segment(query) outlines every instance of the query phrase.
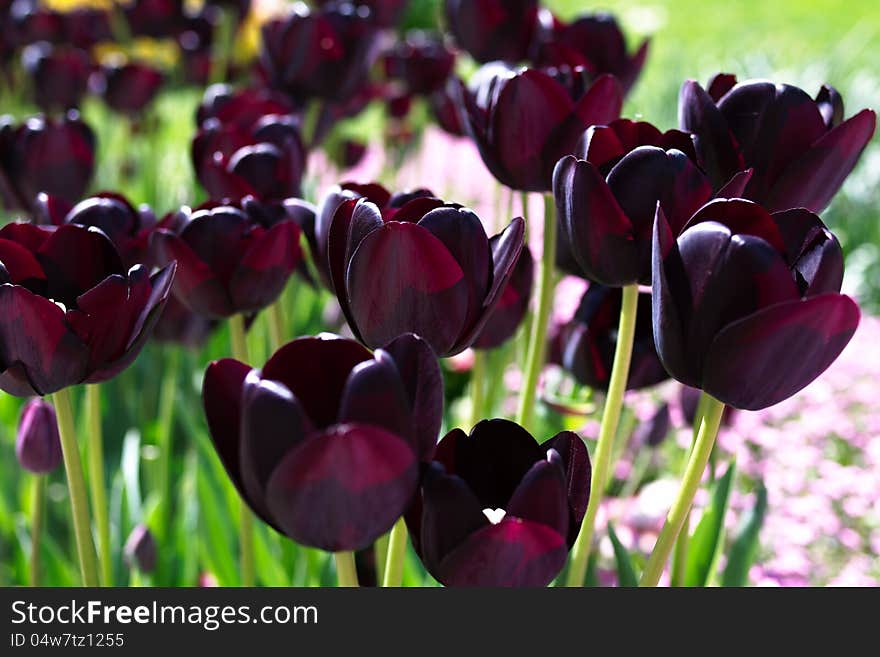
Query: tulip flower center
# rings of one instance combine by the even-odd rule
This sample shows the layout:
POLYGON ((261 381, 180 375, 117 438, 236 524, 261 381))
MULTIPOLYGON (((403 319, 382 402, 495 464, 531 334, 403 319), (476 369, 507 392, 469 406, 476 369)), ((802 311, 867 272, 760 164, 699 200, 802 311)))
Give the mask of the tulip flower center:
POLYGON ((492 524, 499 524, 506 514, 506 510, 501 508, 494 509, 486 508, 482 510, 484 514, 492 524))

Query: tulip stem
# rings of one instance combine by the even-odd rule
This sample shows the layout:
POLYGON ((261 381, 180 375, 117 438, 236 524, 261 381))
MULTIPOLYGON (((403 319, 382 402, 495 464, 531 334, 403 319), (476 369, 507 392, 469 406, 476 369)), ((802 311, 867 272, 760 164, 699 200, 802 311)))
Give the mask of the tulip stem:
POLYGON ((101 416, 101 390, 99 384, 85 385, 88 436, 87 441, 89 476, 92 509, 94 514, 98 540, 97 547, 102 582, 102 586, 112 586, 113 573, 110 534, 109 512, 106 494, 104 471, 103 434, 101 416))
MULTIPOLYGON (((245 502, 240 499, 240 515, 239 538, 241 581, 241 586, 250 587, 255 585, 254 529, 253 524, 253 515, 245 502)), ((245 332, 244 315, 236 314, 229 318, 230 338, 233 357, 244 363, 248 363, 249 358, 245 332)))
POLYGON ((180 359, 180 352, 178 348, 173 348, 168 359, 161 387, 161 394, 158 412, 159 421, 157 441, 159 449, 159 467, 160 523, 160 538, 164 538, 170 533, 171 487, 170 480, 171 455, 173 443, 174 411, 177 392, 176 386, 180 359))
POLYGON ((42 529, 44 521, 45 498, 47 483, 47 475, 38 474, 33 477, 32 508, 31 541, 30 580, 31 586, 36 587, 40 585, 40 574, 41 566, 40 562, 42 529))
POLYGON ((354 552, 348 551, 343 552, 338 552, 334 553, 336 564, 339 587, 358 587, 359 585, 355 562, 354 552))
POLYGON ((266 309, 268 313, 269 326, 270 348, 272 353, 278 350, 283 344, 285 332, 281 305, 283 296, 278 299, 266 309))
POLYGON ((630 367, 638 304, 638 284, 631 284, 622 288, 622 302, 617 339, 611 374, 602 417, 600 431, 594 456, 589 504, 574 546, 567 581, 568 586, 582 587, 592 543, 596 515, 603 499, 611 469, 613 448, 619 422, 630 367))
MULTIPOLYGON (((557 231, 554 200, 551 194, 544 194, 545 210, 544 219, 543 250, 539 286, 537 293, 537 306, 534 315, 527 353, 527 357, 517 413, 517 422, 527 430, 531 428, 534 416, 538 382, 544 364, 546 348, 546 336, 553 299, 555 283, 555 256, 557 231)), ((523 198, 524 215, 528 199, 524 193, 523 198)))
MULTIPOLYGON (((684 585, 684 581, 690 534, 690 513, 689 511, 684 520, 682 528, 676 540, 673 555, 670 583, 672 587, 680 587, 684 585)), ((688 460, 696 444, 699 432, 706 409, 708 396, 701 394, 695 413, 692 425, 692 439, 690 448, 688 452, 688 460)))
POLYGON ((471 375, 471 417, 468 427, 474 427, 483 417, 484 409, 486 398, 485 392, 487 364, 487 352, 480 349, 474 349, 474 360, 471 375))
POLYGON ((702 420, 696 442, 690 456, 681 487, 668 515, 640 580, 640 586, 656 586, 662 573, 671 551, 688 515, 715 442, 725 404, 704 393, 707 399, 702 420))
POLYGON ((400 587, 402 583, 404 559, 407 545, 407 529, 405 521, 402 516, 395 524, 390 534, 389 542, 382 584, 383 587, 400 587))
POLYGON ((86 486, 75 434, 74 422, 69 390, 64 388, 53 394, 53 402, 56 412, 69 491, 73 523, 83 586, 94 587, 99 585, 96 553, 91 531, 86 486))

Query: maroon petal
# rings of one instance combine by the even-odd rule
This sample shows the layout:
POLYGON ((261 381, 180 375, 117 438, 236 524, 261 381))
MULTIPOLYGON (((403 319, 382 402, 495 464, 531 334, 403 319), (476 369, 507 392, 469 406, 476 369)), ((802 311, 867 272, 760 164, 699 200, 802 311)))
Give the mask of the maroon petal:
POLYGON ((843 100, 841 96, 834 87, 824 84, 820 89, 815 99, 816 104, 827 127, 830 129, 842 123, 844 119, 844 107, 843 100))
POLYGON ((826 294, 771 306, 724 328, 712 343, 703 374, 703 390, 737 409, 760 410, 790 397, 808 385, 831 365, 851 339, 858 325, 860 314, 857 304, 846 295, 826 294))
POLYGON ((752 235, 759 237, 775 248, 781 254, 786 254, 788 250, 786 241, 777 222, 765 208, 754 202, 742 199, 722 199, 718 198, 711 201, 695 212, 687 225, 687 229, 703 221, 716 221, 724 224, 732 233, 752 235))
POLYGON ((834 128, 816 141, 804 155, 788 167, 769 191, 766 203, 769 210, 782 210, 794 207, 805 207, 815 212, 821 212, 830 202, 854 167, 874 132, 876 124, 876 113, 866 109, 834 128))
POLYGON ((410 223, 391 222, 368 234, 353 253, 346 277, 346 286, 353 320, 366 345, 374 347, 382 346, 403 333, 412 332, 424 338, 439 355, 447 355, 464 328, 469 302, 469 287, 464 272, 444 244, 427 229, 410 223))
POLYGON ((418 481, 418 460, 412 447, 402 438, 376 426, 359 424, 346 424, 331 427, 322 433, 312 435, 296 448, 290 451, 274 471, 267 488, 267 502, 273 517, 286 534, 300 543, 330 551, 354 550, 363 549, 388 530, 406 509, 415 494, 418 481))
POLYGON ((252 240, 229 282, 229 295, 236 311, 246 313, 254 312, 266 307, 275 301, 283 290, 290 276, 302 257, 300 246, 300 229, 293 221, 281 221, 252 240))
POLYGON ((524 477, 513 493, 506 507, 506 514, 514 518, 540 523, 553 529, 563 536, 568 536, 570 524, 570 512, 567 493, 567 484, 562 460, 559 454, 551 448, 547 453, 547 458, 534 464, 524 477))
POLYGON ((257 370, 250 370, 243 382, 241 393, 241 417, 238 461, 241 483, 255 509, 263 519, 271 519, 265 500, 266 486, 275 468, 289 450, 300 444, 313 429, 299 402, 283 384, 262 378, 257 370))
POLYGON ((342 392, 338 417, 338 423, 356 423, 374 425, 382 428, 393 434, 415 442, 414 433, 415 427, 410 402, 404 389, 401 377, 392 358, 380 349, 375 352, 373 359, 358 364, 352 370, 342 392))
POLYGON ((707 86, 707 93, 716 103, 732 88, 737 84, 737 78, 734 74, 718 73, 710 80, 707 86))
POLYGON ((7 239, 0 238, 0 260, 9 277, 9 282, 16 284, 23 284, 29 287, 34 284, 40 282, 45 283, 46 276, 41 265, 31 251, 17 242, 7 239))
MULTIPOLYGON (((597 125, 606 125, 619 118, 623 101, 623 91, 617 78, 606 74, 598 77, 583 96, 575 104, 574 113, 582 122, 584 126, 597 125)), ((566 151, 571 153, 571 147, 566 151)))
POLYGON ((355 341, 328 334, 322 334, 316 337, 299 338, 281 347, 266 363, 262 370, 262 378, 280 381, 296 396, 309 418, 317 428, 322 429, 336 422, 341 397, 350 373, 358 364, 371 358, 370 352, 355 341))
POLYGON ((736 174, 715 193, 715 198, 738 198, 743 197, 746 188, 754 173, 754 169, 749 168, 736 174))
POLYGON ((567 496, 571 511, 571 529, 570 544, 573 544, 588 506, 590 491, 592 470, 588 451, 582 438, 576 433, 569 431, 564 431, 559 433, 542 445, 542 448, 553 449, 560 455, 565 469, 565 473, 567 496))
POLYGON ((33 394, 46 395, 82 381, 86 375, 88 362, 88 349, 66 324, 63 311, 54 303, 19 286, 5 284, 0 286, 0 352, 0 363, 4 372, 0 386, 11 394, 22 396, 33 394))
POLYGON ((561 226, 571 247, 572 255, 588 278, 604 284, 619 286, 637 281, 639 277, 639 266, 633 234, 633 225, 620 206, 599 171, 591 163, 569 156, 559 161, 554 174, 554 197, 561 226))
POLYGON ((397 338, 381 349, 393 359, 409 399, 415 424, 417 443, 422 461, 427 462, 432 458, 435 450, 443 418, 444 388, 441 368, 434 353, 426 342, 414 334, 406 334, 397 338))
POLYGON ((544 587, 562 570, 568 552, 564 536, 542 524, 514 519, 504 519, 499 524, 486 527, 470 535, 468 539, 447 556, 434 574, 437 579, 448 586, 489 587, 544 587))
MULTIPOLYGON (((514 336, 523 320, 528 309, 533 285, 534 273, 534 260, 528 247, 524 245, 514 270, 496 305, 472 346, 478 349, 491 349, 499 346, 514 336)), ((493 248, 500 236, 494 236, 491 241, 493 248)))

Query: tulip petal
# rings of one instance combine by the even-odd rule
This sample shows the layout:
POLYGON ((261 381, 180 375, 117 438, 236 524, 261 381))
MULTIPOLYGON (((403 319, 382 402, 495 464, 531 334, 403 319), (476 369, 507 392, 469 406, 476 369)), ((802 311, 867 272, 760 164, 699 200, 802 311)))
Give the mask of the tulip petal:
POLYGON ((715 198, 738 198, 742 197, 748 184, 754 174, 754 169, 750 168, 736 174, 715 193, 715 198))
POLYGON ((714 187, 719 188, 735 173, 744 169, 744 163, 734 138, 724 117, 716 106, 714 101, 696 81, 690 80, 683 84, 679 98, 679 123, 682 130, 695 133, 697 150, 702 164, 714 187))
POLYGON ((252 240, 230 280, 229 292, 233 305, 238 312, 255 312, 268 306, 276 300, 283 290, 290 276, 302 257, 300 246, 300 229, 293 221, 281 221, 252 240))
POLYGON ((759 410, 780 402, 800 391, 820 375, 838 357, 855 333, 860 317, 858 306, 847 295, 823 294, 806 299, 773 305, 729 325, 720 331, 710 347, 703 374, 703 390, 735 408, 750 410, 759 410))
POLYGON ((16 284, 21 284, 28 287, 40 282, 45 283, 46 276, 40 264, 31 251, 15 241, 0 238, 0 262, 5 268, 9 276, 9 282, 16 284))
POLYGON ((468 283, 460 266, 444 244, 427 229, 411 223, 390 222, 368 234, 352 254, 346 277, 346 285, 352 318, 365 343, 372 347, 382 346, 403 333, 413 332, 425 339, 439 355, 447 355, 465 328, 469 299, 468 283))
POLYGON ((569 536, 570 518, 570 511, 568 502, 567 487, 563 463, 559 454, 551 448, 547 453, 547 458, 534 464, 525 475, 513 493, 506 507, 506 514, 514 518, 540 523, 553 529, 563 536, 569 536))
POLYGON ((283 346, 267 361, 262 370, 262 378, 281 381, 299 401, 309 418, 318 429, 334 424, 338 416, 339 402, 350 373, 356 365, 371 358, 370 352, 355 341, 345 339, 329 334, 322 334, 316 337, 299 338, 283 346))
MULTIPOLYGON (((496 306, 490 314, 487 321, 473 344, 474 349, 491 349, 499 346, 513 337, 523 320, 528 309, 531 298, 534 276, 534 261, 528 246, 524 245, 508 283, 504 288, 496 306)), ((495 236, 490 240, 493 250, 501 236, 495 236)))
POLYGON ((434 574, 437 579, 448 586, 476 587, 544 587, 562 570, 567 554, 567 546, 562 535, 542 524, 523 520, 506 518, 499 523, 486 527, 472 534, 444 559, 434 574))
POLYGON ((569 156, 559 161, 554 174, 554 196, 562 229, 566 232, 572 255, 588 278, 604 284, 621 285, 636 282, 639 276, 636 246, 633 237, 634 226, 622 209, 599 171, 590 163, 569 156))
POLYGON ((338 418, 338 423, 358 423, 378 426, 393 434, 415 441, 414 434, 415 427, 411 407, 395 364, 391 356, 380 349, 374 353, 374 358, 358 364, 352 369, 343 389, 340 404, 338 418))
POLYGON ((788 250, 786 241, 777 222, 764 207, 754 202, 743 199, 724 199, 718 198, 707 203, 692 215, 685 228, 689 228, 705 221, 716 221, 725 225, 734 234, 752 235, 761 238, 782 254, 786 254, 788 250))
POLYGON ((58 228, 45 241, 35 254, 46 273, 48 284, 47 295, 51 298, 62 302, 69 307, 74 305, 77 297, 93 287, 110 275, 124 273, 125 269, 113 244, 104 233, 96 229, 88 229, 73 225, 65 225, 58 228))
POLYGON ((565 469, 565 477, 567 485, 567 496, 571 511, 571 544, 576 537, 588 506, 592 472, 589 454, 582 438, 576 433, 569 431, 562 431, 543 444, 541 448, 554 449, 560 455, 565 469))
POLYGON ((33 394, 46 395, 82 381, 86 375, 88 363, 88 349, 66 324, 64 313, 58 305, 19 286, 5 284, 0 286, 0 353, 0 364, 4 370, 0 386, 9 393, 21 396, 33 394))
POLYGON ((871 110, 865 109, 831 130, 815 142, 805 154, 789 166, 768 192, 766 203, 769 210, 782 210, 794 207, 805 207, 817 213, 825 209, 855 166, 874 132, 876 124, 876 114, 871 110))
POLYGON ((417 435, 417 442, 422 460, 426 462, 432 458, 435 450, 443 418, 444 394, 443 378, 440 366, 434 353, 426 342, 414 334, 404 334, 394 340, 383 348, 393 359, 404 386, 404 390, 408 393, 417 435))
POLYGON ((376 426, 359 424, 346 424, 331 427, 322 433, 312 435, 285 456, 272 475, 267 488, 267 502, 273 517, 288 536, 301 543, 329 551, 356 550, 365 548, 390 529, 407 508, 416 492, 418 480, 418 460, 412 447, 402 438, 376 426))

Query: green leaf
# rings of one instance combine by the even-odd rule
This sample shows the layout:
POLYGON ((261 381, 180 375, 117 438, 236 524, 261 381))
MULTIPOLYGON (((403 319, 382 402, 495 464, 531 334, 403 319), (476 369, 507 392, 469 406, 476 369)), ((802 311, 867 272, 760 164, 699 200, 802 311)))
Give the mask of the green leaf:
POLYGON ((714 571, 723 541, 724 521, 736 468, 733 460, 723 476, 715 482, 710 502, 704 511, 690 541, 685 570, 684 586, 701 587, 707 586, 714 571))
POLYGON ((638 587, 638 578, 635 572, 629 553, 619 540, 614 530, 613 525, 609 522, 608 529, 608 534, 613 546, 617 568, 618 581, 619 587, 638 587))
POLYGON ((755 506, 742 517, 737 533, 730 550, 726 567, 723 574, 722 581, 723 586, 741 587, 748 584, 748 576, 749 570, 754 561, 758 551, 760 530, 763 524, 767 509, 767 490, 762 481, 758 481, 755 506))

